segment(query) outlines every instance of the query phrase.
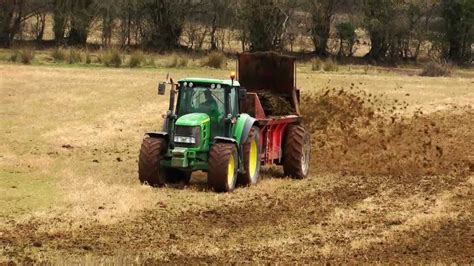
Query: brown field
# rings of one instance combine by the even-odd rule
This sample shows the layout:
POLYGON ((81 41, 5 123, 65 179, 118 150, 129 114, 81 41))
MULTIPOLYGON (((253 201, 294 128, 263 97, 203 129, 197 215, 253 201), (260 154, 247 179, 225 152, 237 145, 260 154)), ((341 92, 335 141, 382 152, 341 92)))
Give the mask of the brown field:
POLYGON ((298 68, 298 84, 304 95, 305 120, 313 135, 312 175, 306 180, 292 180, 284 177, 280 168, 264 168, 262 181, 256 186, 238 189, 231 194, 217 194, 207 190, 204 174, 196 174, 188 187, 151 188, 139 185, 137 174, 137 156, 143 133, 160 127, 161 115, 167 107, 167 98, 155 96, 155 86, 169 72, 177 79, 188 76, 226 77, 228 71, 192 67, 176 69, 107 69, 98 67, 24 66, 1 63, 0 69, 0 264, 11 262, 37 262, 96 264, 101 263, 133 264, 154 263, 193 263, 332 262, 455 263, 474 264, 474 190, 474 73, 470 70, 460 71, 451 78, 427 78, 410 75, 420 70, 378 69, 365 74, 362 68, 345 67, 338 73, 311 72, 308 63, 298 68))

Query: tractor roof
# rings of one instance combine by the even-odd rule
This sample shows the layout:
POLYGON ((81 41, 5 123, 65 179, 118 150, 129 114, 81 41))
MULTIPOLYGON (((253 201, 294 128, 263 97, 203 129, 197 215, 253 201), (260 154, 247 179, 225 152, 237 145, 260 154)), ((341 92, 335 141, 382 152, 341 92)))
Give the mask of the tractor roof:
MULTIPOLYGON (((208 85, 215 84, 226 85, 230 86, 232 85, 232 81, 230 80, 210 79, 206 78, 186 78, 178 81, 179 82, 191 82, 199 84, 210 84, 208 85)), ((233 85, 234 86, 240 86, 240 84, 239 82, 234 80, 233 85)))

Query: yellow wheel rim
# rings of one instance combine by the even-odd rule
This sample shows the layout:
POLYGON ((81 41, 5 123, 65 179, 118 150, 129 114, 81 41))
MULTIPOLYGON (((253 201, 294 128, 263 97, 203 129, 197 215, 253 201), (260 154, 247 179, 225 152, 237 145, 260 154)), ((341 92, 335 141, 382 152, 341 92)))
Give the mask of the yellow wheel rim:
POLYGON ((249 174, 251 177, 255 176, 257 168, 258 152, 258 150, 256 140, 254 140, 251 144, 250 148, 249 161, 249 174))
POLYGON ((228 168, 228 173, 227 178, 228 186, 229 188, 233 186, 234 179, 235 167, 235 160, 233 155, 231 155, 229 159, 228 168))

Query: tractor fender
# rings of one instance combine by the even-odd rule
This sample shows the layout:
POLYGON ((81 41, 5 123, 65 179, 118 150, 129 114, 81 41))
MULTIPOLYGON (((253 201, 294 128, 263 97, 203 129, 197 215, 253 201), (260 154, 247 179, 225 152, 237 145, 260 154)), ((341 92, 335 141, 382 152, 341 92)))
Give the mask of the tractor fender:
POLYGON ((247 114, 242 114, 238 119, 234 128, 234 137, 238 144, 238 145, 242 145, 244 143, 248 136, 252 128, 255 124, 256 123, 256 119, 247 114))
POLYGON ((214 137, 214 143, 229 143, 236 144, 237 146, 237 141, 234 139, 233 138, 221 137, 217 136, 219 137, 214 137))
POLYGON ((249 117, 246 121, 242 134, 240 141, 241 144, 243 144, 247 139, 250 132, 256 121, 256 119, 251 117, 249 117))
POLYGON ((152 138, 162 138, 168 140, 169 140, 169 134, 165 132, 149 132, 144 134, 146 135, 144 136, 148 136, 152 138))

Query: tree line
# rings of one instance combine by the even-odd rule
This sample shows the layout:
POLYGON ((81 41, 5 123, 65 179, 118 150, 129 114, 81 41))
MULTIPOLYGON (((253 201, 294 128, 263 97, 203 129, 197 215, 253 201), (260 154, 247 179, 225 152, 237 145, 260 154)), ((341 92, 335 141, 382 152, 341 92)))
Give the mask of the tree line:
POLYGON ((224 50, 230 38, 239 43, 242 51, 292 51, 299 38, 305 37, 311 41, 313 53, 320 56, 336 55, 341 56, 352 56, 357 43, 362 41, 356 33, 361 30, 365 33, 370 50, 365 56, 376 61, 417 60, 422 50, 428 49, 431 56, 461 64, 471 64, 474 38, 474 0, 469 0, 0 0, 0 45, 7 48, 26 31, 32 32, 36 40, 43 41, 46 24, 51 22, 56 45, 75 46, 86 45, 93 22, 100 26, 101 46, 111 46, 114 38, 119 41, 113 44, 125 47, 136 46, 145 49, 163 51, 184 48, 202 51, 204 42, 208 40, 210 50, 224 50), (53 18, 48 22, 48 16, 53 18))

